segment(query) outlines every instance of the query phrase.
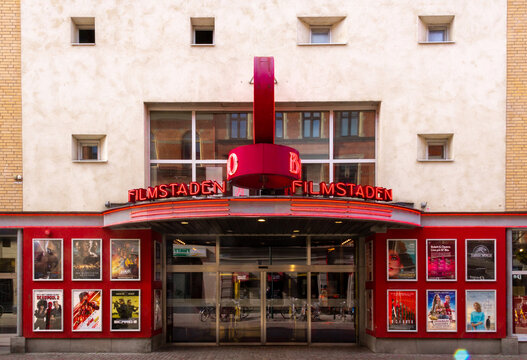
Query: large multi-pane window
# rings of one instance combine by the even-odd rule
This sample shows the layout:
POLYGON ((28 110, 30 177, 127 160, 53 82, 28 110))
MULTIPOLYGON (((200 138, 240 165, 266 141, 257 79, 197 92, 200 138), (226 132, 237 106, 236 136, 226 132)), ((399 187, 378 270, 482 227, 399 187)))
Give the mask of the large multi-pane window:
MULTIPOLYGON (((253 114, 249 111, 150 111, 150 186, 163 183, 211 180, 221 181, 226 179, 226 163, 229 151, 236 147, 253 143, 253 114)), ((316 183, 336 181, 350 182, 366 185, 375 185, 375 172, 376 120, 375 111, 347 110, 334 110, 325 108, 300 111, 284 111, 278 110, 275 114, 275 143, 292 147, 299 151, 302 162, 302 179, 316 183)), ((250 192, 228 187, 228 195, 238 194, 247 196, 250 192)))
POLYGON ((513 334, 521 336, 527 335, 527 231, 512 231, 512 302, 513 312, 512 316, 513 334))

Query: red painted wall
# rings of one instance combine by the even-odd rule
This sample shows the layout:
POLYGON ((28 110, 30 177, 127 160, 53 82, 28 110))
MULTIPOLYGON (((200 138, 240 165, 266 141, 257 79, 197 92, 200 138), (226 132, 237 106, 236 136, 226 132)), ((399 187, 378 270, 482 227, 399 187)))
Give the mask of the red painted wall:
POLYGON ((154 255, 154 248, 153 239, 161 240, 160 235, 147 230, 137 230, 113 231, 100 228, 62 228, 48 227, 44 228, 24 228, 23 262, 23 336, 27 338, 147 338, 161 332, 161 330, 153 331, 153 288, 161 288, 161 282, 154 282, 153 263, 154 255), (63 238, 63 281, 33 281, 32 256, 32 238, 63 238), (62 289, 64 297, 63 306, 63 332, 33 332, 33 309, 32 298, 34 289, 62 289), (72 252, 72 238, 102 238, 102 281, 72 281, 72 252), (102 332, 72 332, 72 289, 102 289, 102 332), (110 239, 141 239, 140 270, 140 281, 110 281, 110 239), (141 289, 140 331, 116 332, 110 332, 111 313, 112 307, 110 289, 141 289), (51 232, 48 237, 45 233, 46 229, 51 232))
POLYGON ((484 227, 451 228, 441 227, 435 227, 410 230, 391 230, 384 234, 377 234, 374 238, 374 282, 366 282, 366 288, 374 290, 374 331, 365 330, 371 335, 378 337, 403 338, 411 337, 422 338, 502 338, 506 337, 507 316, 506 311, 507 280, 506 275, 506 228, 484 227), (465 290, 496 290, 497 331, 493 333, 482 333, 466 332, 465 290), (465 282, 465 239, 496 239, 496 281, 465 282), (457 281, 426 281, 426 239, 457 239, 456 247, 457 259, 457 281), (426 290, 457 290, 457 332, 426 332, 427 310, 426 290), (417 290, 417 332, 387 332, 387 293, 388 289, 417 290), (387 281, 387 239, 417 239, 417 281, 387 281))

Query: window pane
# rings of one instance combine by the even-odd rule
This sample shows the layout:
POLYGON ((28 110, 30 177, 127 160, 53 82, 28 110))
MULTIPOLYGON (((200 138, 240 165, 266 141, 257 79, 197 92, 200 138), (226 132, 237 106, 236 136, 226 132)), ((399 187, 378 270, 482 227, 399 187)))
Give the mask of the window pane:
POLYGON ((353 239, 346 237, 337 239, 313 237, 311 243, 311 263, 314 265, 355 265, 355 243, 353 239))
POLYGON ((527 240, 526 236, 527 232, 523 231, 512 231, 512 258, 513 256, 512 269, 514 271, 527 271, 527 240))
POLYGON ((150 113, 150 126, 151 138, 150 159, 191 159, 191 155, 184 150, 184 140, 186 133, 191 134, 191 127, 192 117, 191 112, 154 111, 150 113))
POLYGON ((311 29, 311 43, 317 44, 330 43, 330 30, 326 28, 327 29, 311 29))
MULTIPOLYGON (((299 264, 306 264, 307 253, 306 246, 306 239, 303 237, 270 237, 266 238, 260 237, 247 237, 238 236, 234 237, 222 237, 220 243, 221 248, 220 253, 220 264, 252 264, 256 265, 299 264)), ((265 223, 257 226, 270 226, 265 223)))
POLYGON ((299 151, 301 159, 329 159, 329 112, 282 112, 283 116, 283 138, 276 138, 274 143, 292 147, 299 151), (319 114, 316 118, 319 122, 319 133, 318 137, 311 137, 314 114, 319 114))
POLYGON ((438 144, 434 145, 430 144, 428 146, 428 159, 444 159, 444 145, 438 144))
POLYGON ((446 41, 445 30, 439 29, 429 29, 428 40, 430 42, 441 42, 446 41))
POLYGON ((82 148, 81 159, 84 160, 97 160, 98 158, 98 146, 96 145, 82 145, 81 150, 82 148))
POLYGON ((276 113, 275 114, 275 137, 278 138, 282 138, 283 136, 283 114, 278 112, 276 113))
POLYGON ((368 185, 375 186, 375 163, 362 163, 360 164, 336 164, 334 167, 334 182, 345 182, 363 185, 368 185))
POLYGON ((195 44, 213 44, 213 30, 195 30, 195 44))
POLYGON ((227 159, 229 151, 238 146, 252 144, 252 113, 230 113, 208 112, 198 112, 196 115, 196 127, 201 143, 201 150, 199 160, 227 159), (245 138, 240 138, 241 130, 244 130, 245 138), (233 132, 234 123, 236 123, 236 130, 233 132), (238 122, 242 122, 241 126, 238 122), (232 136, 233 133, 236 137, 232 136))
POLYGON ((2 279, 0 279, 0 304, 3 308, 3 314, 0 318, 0 333, 16 333, 17 328, 16 327, 17 311, 16 306, 17 302, 16 285, 17 287, 16 277, 17 242, 15 238, 5 238, 2 241, 2 245, 0 248, 0 273, 2 273, 2 279))
POLYGON ((341 112, 337 111, 334 114, 335 127, 334 125, 334 158, 339 159, 349 158, 350 159, 375 159, 375 111, 365 111, 341 112))
POLYGON ((513 291, 513 334, 527 334, 527 275, 512 274, 513 291))
POLYGON ((313 122, 313 126, 312 137, 318 138, 319 136, 320 138, 320 120, 318 119, 314 119, 313 122))
POLYGON ((191 182, 192 175, 191 164, 151 164, 150 169, 151 169, 150 176, 150 186, 155 186, 160 184, 179 183, 187 183, 191 182))

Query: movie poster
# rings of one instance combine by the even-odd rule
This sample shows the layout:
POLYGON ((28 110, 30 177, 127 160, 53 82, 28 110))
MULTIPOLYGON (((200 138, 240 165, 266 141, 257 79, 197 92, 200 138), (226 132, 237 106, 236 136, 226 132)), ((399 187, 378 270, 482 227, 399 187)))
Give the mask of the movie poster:
POLYGON ((496 332, 496 294, 495 290, 466 290, 466 320, 467 332, 496 332))
POLYGON ((161 296, 162 294, 161 289, 155 289, 154 292, 154 330, 157 330, 162 328, 162 301, 161 296))
POLYGON ((370 241, 365 243, 366 264, 366 281, 373 281, 373 241, 370 241))
POLYGON ((102 331, 102 290, 72 290, 72 306, 73 310, 72 319, 72 331, 102 331))
POLYGON ((466 239, 466 281, 483 281, 496 280, 495 273, 496 273, 495 266, 495 239, 466 239))
POLYGON ((140 240, 138 239, 131 240, 115 239, 111 239, 111 280, 140 280, 140 240))
POLYGON ((33 290, 33 331, 37 332, 42 331, 63 331, 63 290, 33 290))
POLYGON ((374 320, 373 313, 373 290, 368 288, 365 292, 366 298, 366 329, 371 330, 373 330, 373 324, 374 320))
POLYGON ((154 280, 157 281, 161 281, 161 243, 160 243, 156 241, 154 243, 155 247, 154 252, 155 250, 155 256, 154 269, 155 275, 154 280))
POLYGON ((101 239, 72 239, 72 280, 102 280, 101 262, 101 239))
POLYGON ((427 281, 455 281, 457 277, 456 266, 456 239, 448 240, 432 240, 428 239, 426 242, 427 246, 427 281))
POLYGON ((388 307, 388 331, 402 331, 417 332, 417 290, 388 290, 387 295, 388 299, 387 303, 388 307))
POLYGON ((37 281, 40 280, 63 280, 63 239, 33 239, 33 280, 37 281))
POLYGON ((445 332, 453 332, 457 331, 456 290, 427 290, 427 331, 432 332, 436 331, 445 332))
POLYGON ((416 252, 417 250, 417 240, 414 239, 410 240, 401 240, 387 239, 387 273, 388 280, 403 280, 410 281, 417 280, 416 252))
POLYGON ((140 331, 140 290, 111 290, 112 315, 111 318, 111 331, 140 331))

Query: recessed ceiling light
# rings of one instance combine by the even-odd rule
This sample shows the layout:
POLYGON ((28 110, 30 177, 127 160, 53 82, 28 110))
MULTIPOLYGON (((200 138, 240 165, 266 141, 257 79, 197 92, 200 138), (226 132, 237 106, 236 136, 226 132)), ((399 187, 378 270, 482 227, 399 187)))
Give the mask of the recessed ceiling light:
POLYGON ((183 225, 185 225, 190 224, 186 221, 181 221, 180 223, 183 225))
POLYGON ((299 233, 301 231, 297 229, 296 229, 292 231, 295 233, 299 233))
POLYGON ((256 221, 261 222, 266 222, 266 219, 260 218, 256 221))
POLYGON ((335 221, 335 224, 341 224, 344 222, 342 221, 339 220, 335 221))

